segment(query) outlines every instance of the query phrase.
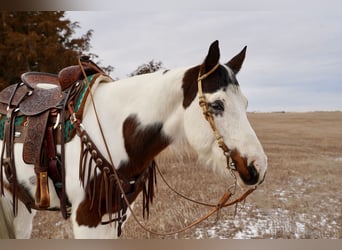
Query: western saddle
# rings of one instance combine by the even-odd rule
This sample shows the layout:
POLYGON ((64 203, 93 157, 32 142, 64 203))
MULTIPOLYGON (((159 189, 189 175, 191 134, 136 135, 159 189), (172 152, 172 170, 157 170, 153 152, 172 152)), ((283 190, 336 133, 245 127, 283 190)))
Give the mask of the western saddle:
MULTIPOLYGON (((69 216, 67 211, 70 205, 66 196, 65 187, 64 144, 73 137, 75 131, 68 131, 65 127, 71 116, 67 106, 74 104, 89 91, 88 81, 83 80, 86 77, 104 75, 103 70, 86 57, 80 57, 80 65, 70 66, 61 70, 58 75, 38 72, 28 72, 21 75, 22 82, 9 86, 0 92, 0 136, 3 141, 0 163, 0 177, 1 193, 4 194, 4 187, 10 190, 13 196, 13 213, 17 214, 18 198, 24 203, 30 212, 33 209, 44 209, 55 210, 50 205, 50 197, 48 185, 48 176, 53 181, 56 192, 60 200, 60 209, 64 218, 69 216), (28 164, 33 164, 36 175, 36 188, 35 199, 28 195, 24 187, 19 183, 17 179, 14 155, 14 143, 23 143, 23 161, 28 164), (5 184, 3 180, 3 172, 5 172, 9 184, 5 184), (61 145, 60 154, 56 150, 57 145, 61 145)), ((76 114, 82 117, 82 112, 76 114)))

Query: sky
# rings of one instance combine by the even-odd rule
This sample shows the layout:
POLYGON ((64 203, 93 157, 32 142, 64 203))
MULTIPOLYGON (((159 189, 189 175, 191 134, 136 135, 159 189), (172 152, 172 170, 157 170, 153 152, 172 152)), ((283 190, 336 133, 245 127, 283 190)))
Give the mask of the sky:
POLYGON ((90 52, 97 54, 103 66, 112 65, 115 69, 110 75, 114 78, 124 78, 142 64, 153 60, 162 62, 164 67, 169 69, 200 64, 206 56, 210 44, 215 40, 219 40, 221 52, 221 63, 227 62, 247 44, 247 55, 241 70, 237 76, 242 90, 249 100, 248 111, 313 111, 322 110, 327 111, 342 110, 342 17, 341 12, 342 2, 335 4, 336 8, 327 8, 314 0, 310 1, 311 9, 300 5, 300 1, 286 1, 290 3, 297 3, 296 8, 284 4, 277 7, 263 8, 253 5, 246 9, 235 7, 230 11, 225 1, 218 1, 213 9, 199 0, 192 2, 200 7, 191 9, 189 4, 183 8, 147 8, 143 6, 132 9, 118 5, 116 9, 108 6, 108 10, 66 11, 66 17, 73 21, 77 21, 81 27, 74 36, 79 36, 90 29, 94 30, 91 42, 92 47, 90 52))

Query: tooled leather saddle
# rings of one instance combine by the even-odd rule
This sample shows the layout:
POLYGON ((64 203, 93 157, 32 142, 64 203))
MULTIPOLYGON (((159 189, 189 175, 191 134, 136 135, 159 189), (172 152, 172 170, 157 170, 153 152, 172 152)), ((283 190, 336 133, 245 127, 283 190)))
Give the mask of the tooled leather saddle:
POLYGON ((61 70, 58 75, 38 72, 25 72, 21 77, 22 82, 9 86, 0 92, 0 137, 3 141, 3 145, 0 160, 0 174, 1 192, 4 193, 4 186, 10 190, 13 196, 13 213, 17 213, 17 205, 18 199, 24 202, 29 211, 33 209, 47 209, 50 205, 50 198, 48 184, 48 177, 53 181, 56 192, 60 199, 60 207, 63 217, 67 219, 69 203, 66 196, 65 187, 64 144, 76 133, 71 130, 65 134, 65 127, 70 117, 68 106, 71 102, 75 102, 88 89, 84 80, 84 72, 86 76, 103 75, 103 71, 87 57, 81 57, 82 68, 78 65, 68 67, 61 70), (34 164, 36 177, 36 185, 35 200, 29 196, 17 179, 14 155, 14 143, 23 143, 23 161, 28 164, 34 164), (3 179, 4 172, 10 185, 5 185, 3 179), (61 144, 61 150, 57 153, 56 146, 61 144))

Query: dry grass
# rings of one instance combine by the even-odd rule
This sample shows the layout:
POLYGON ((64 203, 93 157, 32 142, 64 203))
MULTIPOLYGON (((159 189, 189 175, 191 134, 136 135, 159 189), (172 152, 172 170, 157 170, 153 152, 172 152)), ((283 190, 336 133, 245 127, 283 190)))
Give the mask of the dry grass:
MULTIPOLYGON (((195 228, 180 234, 166 237, 167 238, 342 238, 342 196, 339 192, 341 186, 340 181, 342 177, 342 112, 313 112, 311 113, 255 113, 249 114, 249 118, 264 147, 269 159, 269 168, 266 180, 258 190, 249 196, 244 206, 240 204, 237 209, 237 214, 234 218, 234 208, 225 209, 221 213, 220 219, 215 225, 215 218, 211 218, 195 228)), ((209 170, 197 164, 191 151, 179 156, 171 151, 166 154, 173 157, 161 157, 160 162, 160 167, 172 186, 195 199, 216 202, 224 192, 230 181, 218 177, 209 170)), ((206 213, 208 209, 190 203, 178 197, 169 190, 159 178, 157 195, 151 211, 149 220, 144 220, 140 217, 141 213, 140 198, 135 206, 135 210, 140 220, 150 228, 156 231, 171 231, 186 225, 206 213)), ((40 212, 35 221, 36 227, 33 232, 33 238, 67 238, 72 237, 69 221, 64 222, 58 213, 40 212)), ((141 229, 130 216, 121 237, 126 239, 165 238, 150 234, 141 229)))

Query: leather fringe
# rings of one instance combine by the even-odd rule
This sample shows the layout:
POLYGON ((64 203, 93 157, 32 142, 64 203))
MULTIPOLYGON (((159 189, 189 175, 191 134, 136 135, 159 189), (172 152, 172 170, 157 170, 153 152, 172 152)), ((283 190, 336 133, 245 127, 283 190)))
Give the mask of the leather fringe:
POLYGON ((120 173, 120 169, 117 170, 103 157, 85 131, 83 131, 81 136, 81 148, 79 172, 79 178, 81 185, 84 189, 90 202, 90 210, 96 208, 99 215, 108 214, 109 216, 109 220, 105 222, 101 222, 101 224, 109 224, 114 222, 118 229, 118 237, 121 233, 121 227, 126 218, 126 214, 128 207, 123 197, 125 195, 131 204, 142 190, 143 194, 143 217, 149 218, 150 208, 150 204, 152 204, 155 193, 154 189, 157 183, 156 174, 156 164, 154 159, 150 164, 140 175, 133 178, 127 178, 120 173), (116 171, 120 179, 120 184, 125 192, 125 194, 121 193, 114 171, 116 171))

